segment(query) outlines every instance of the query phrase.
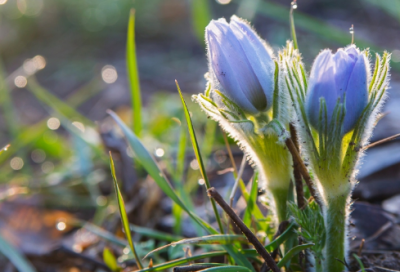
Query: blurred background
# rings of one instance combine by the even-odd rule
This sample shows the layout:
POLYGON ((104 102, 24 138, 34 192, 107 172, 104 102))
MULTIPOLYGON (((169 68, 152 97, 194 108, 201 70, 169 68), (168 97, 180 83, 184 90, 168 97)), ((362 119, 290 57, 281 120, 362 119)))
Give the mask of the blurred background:
MULTIPOLYGON (((204 213, 201 208, 205 195, 200 186, 201 182, 197 164, 188 141, 184 135, 185 127, 180 126, 183 114, 174 81, 178 80, 188 102, 191 94, 203 92, 206 82, 207 62, 204 41, 204 29, 210 19, 227 18, 235 14, 250 21, 261 36, 277 51, 290 39, 289 16, 291 1, 263 0, 0 0, 0 147, 12 144, 0 155, 0 232, 2 237, 29 257, 39 271, 92 271, 106 269, 99 255, 105 243, 78 226, 83 222, 90 222, 113 231, 118 221, 107 155, 108 149, 115 153, 118 176, 122 183, 131 215, 131 222, 140 226, 188 236, 196 235, 196 230, 188 228, 186 221, 175 214, 171 203, 141 168, 132 164, 132 153, 106 113, 107 108, 116 111, 127 124, 131 123, 131 97, 126 68, 126 35, 130 8, 135 8, 136 50, 142 100, 142 141, 169 175, 175 186, 184 186, 185 193, 193 198, 195 208, 204 213), (179 163, 178 153, 184 145, 188 147, 183 162, 179 163)), ((400 133, 400 0, 298 0, 294 14, 299 47, 308 71, 316 55, 324 48, 338 49, 351 43, 350 27, 354 25, 355 44, 362 48, 370 48, 372 55, 386 50, 392 53, 392 84, 384 111, 385 115, 375 130, 372 142, 400 133)), ((396 222, 400 207, 400 141, 392 141, 368 150, 359 175, 361 181, 354 194, 361 208, 354 213, 361 225, 368 221, 368 212, 373 211, 384 216, 368 229, 356 229, 361 236, 368 237, 389 222, 396 222)), ((213 185, 223 188, 233 185, 231 165, 220 129, 203 115, 195 104, 189 103, 201 147, 213 185)), ((385 248, 400 249, 400 241, 385 238, 385 248)), ((5 259, 0 259, 1 271, 14 271, 14 265, 5 259)), ((240 164, 242 154, 234 144, 230 142, 236 164, 240 164)), ((146 252, 155 247, 154 240, 145 240, 141 248, 146 252)), ((244 174, 246 183, 253 173, 249 165, 244 174)), ((117 254, 129 260, 129 251, 117 254)), ((396 233, 398 225, 393 223, 389 230, 396 233)), ((377 239, 378 247, 383 243, 377 239)), ((142 241, 140 234, 136 239, 142 241)), ((369 246, 376 247, 372 241, 369 246)))

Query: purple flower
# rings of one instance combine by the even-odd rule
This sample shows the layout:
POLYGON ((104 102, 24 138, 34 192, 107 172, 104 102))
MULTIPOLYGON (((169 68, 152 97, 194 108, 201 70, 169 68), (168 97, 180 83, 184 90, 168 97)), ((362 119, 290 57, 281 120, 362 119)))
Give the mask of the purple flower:
POLYGON ((206 40, 208 49, 209 67, 212 85, 213 89, 219 89, 247 113, 254 114, 268 110, 272 104, 274 85, 274 80, 275 64, 272 58, 272 53, 265 43, 253 30, 248 23, 237 17, 233 16, 229 25, 225 19, 212 20, 206 28, 206 40))
POLYGON ((317 56, 312 67, 309 83, 306 101, 306 111, 311 124, 314 128, 319 129, 320 97, 324 98, 326 102, 328 121, 328 125, 331 120, 334 109, 338 99, 343 103, 345 98, 345 106, 346 112, 342 129, 343 133, 347 133, 354 128, 368 102, 368 79, 369 63, 364 53, 359 51, 360 50, 353 45, 343 49, 339 49, 334 55, 330 50, 324 50, 317 56))

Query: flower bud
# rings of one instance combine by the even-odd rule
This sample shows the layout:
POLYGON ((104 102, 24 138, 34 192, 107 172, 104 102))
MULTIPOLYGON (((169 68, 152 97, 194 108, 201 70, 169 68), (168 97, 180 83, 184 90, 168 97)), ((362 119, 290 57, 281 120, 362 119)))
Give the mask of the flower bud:
POLYGON ((347 133, 354 128, 368 102, 368 83, 369 63, 364 53, 359 51, 360 50, 353 45, 343 49, 339 49, 334 55, 330 50, 325 50, 320 53, 315 60, 311 71, 306 101, 306 109, 308 117, 312 126, 317 129, 319 128, 320 102, 320 98, 325 98, 328 121, 328 125, 330 123, 334 109, 339 98, 341 103, 345 102, 345 108, 346 110, 342 130, 343 133, 347 133))
POLYGON ((274 86, 274 78, 275 66, 272 56, 272 52, 265 43, 253 30, 248 23, 237 17, 233 16, 229 25, 225 19, 212 20, 206 28, 206 39, 208 51, 209 65, 209 69, 211 78, 212 88, 221 90, 228 97, 246 112, 251 114, 255 114, 266 111, 272 106, 272 102, 274 86))

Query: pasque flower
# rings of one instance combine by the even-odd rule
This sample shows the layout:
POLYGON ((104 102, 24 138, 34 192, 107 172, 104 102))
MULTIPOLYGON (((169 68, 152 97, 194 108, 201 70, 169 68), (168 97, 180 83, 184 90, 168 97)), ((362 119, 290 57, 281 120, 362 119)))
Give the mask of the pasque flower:
POLYGON ((367 78, 369 69, 369 63, 364 52, 361 52, 353 45, 343 49, 339 49, 334 55, 330 50, 323 50, 317 57, 314 63, 311 71, 306 101, 306 109, 308 117, 312 126, 317 129, 319 128, 319 118, 321 105, 320 99, 325 98, 328 123, 331 122, 332 114, 339 98, 341 103, 345 103, 346 110, 342 130, 343 133, 347 133, 354 128, 357 121, 361 115, 368 102, 367 78))
POLYGON ((249 25, 247 22, 233 15, 229 24, 224 19, 212 20, 206 28, 206 39, 208 51, 210 77, 212 85, 212 89, 219 89, 247 113, 251 114, 255 114, 266 111, 272 106, 272 102, 274 86, 274 79, 275 65, 272 55, 272 51, 260 38, 249 25))

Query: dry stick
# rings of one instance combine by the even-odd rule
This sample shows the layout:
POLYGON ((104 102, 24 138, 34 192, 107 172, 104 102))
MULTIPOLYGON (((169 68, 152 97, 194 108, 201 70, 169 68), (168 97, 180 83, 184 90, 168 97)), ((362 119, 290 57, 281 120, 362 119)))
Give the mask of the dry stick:
POLYGON ((393 140, 399 137, 400 137, 400 134, 396 134, 396 135, 391 136, 375 142, 363 147, 364 151, 365 150, 367 149, 383 143, 393 140))
POLYGON ((254 246, 256 250, 262 257, 273 272, 281 272, 274 260, 271 256, 256 237, 232 209, 224 200, 214 187, 207 190, 209 196, 213 198, 221 207, 225 211, 235 224, 239 227, 242 232, 247 238, 250 243, 254 246))
POLYGON ((305 181, 308 187, 311 194, 316 202, 320 207, 322 210, 322 204, 320 201, 319 197, 318 197, 313 185, 313 182, 303 161, 291 138, 287 138, 285 142, 286 145, 293 158, 294 162, 297 163, 299 170, 305 181))
MULTIPOLYGON (((293 172, 295 183, 296 192, 297 198, 297 204, 300 209, 304 209, 306 206, 305 197, 304 199, 303 182, 298 163, 294 158, 293 160, 293 172)), ((290 124, 290 134, 293 141, 297 150, 298 151, 299 151, 298 140, 296 130, 293 124, 290 124)))

